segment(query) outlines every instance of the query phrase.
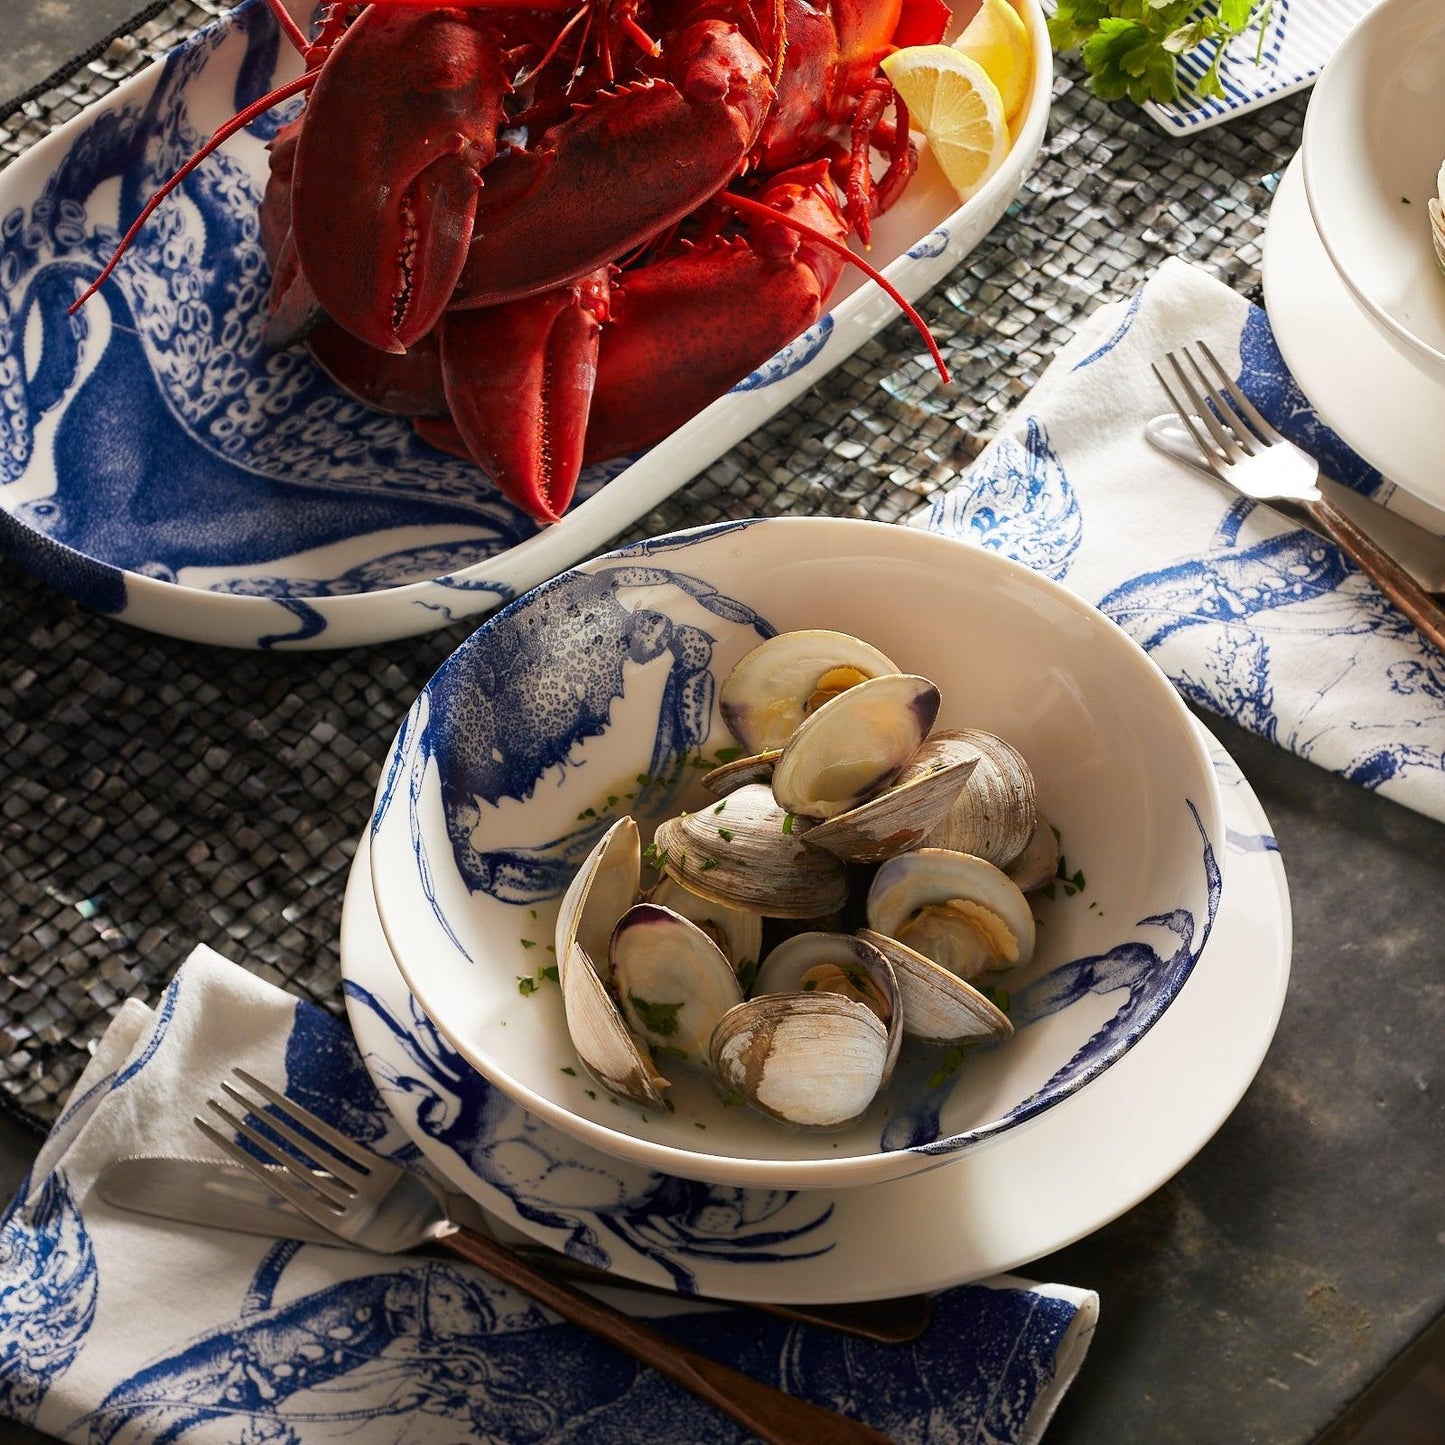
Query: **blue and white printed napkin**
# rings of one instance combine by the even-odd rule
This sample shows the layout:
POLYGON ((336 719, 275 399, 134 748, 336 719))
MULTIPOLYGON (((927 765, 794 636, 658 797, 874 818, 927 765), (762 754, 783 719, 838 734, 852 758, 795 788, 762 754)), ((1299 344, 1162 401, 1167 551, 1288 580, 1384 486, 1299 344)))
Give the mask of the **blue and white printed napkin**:
MULTIPOLYGON (((201 947, 192 954, 153 1011, 132 1000, 116 1015, 0 1228, 0 1412, 69 1441, 168 1441, 451 1445, 462 1438, 511 1445, 733 1444, 749 1437, 727 1418, 468 1265, 279 1241, 123 1214, 92 1194, 98 1170, 123 1154, 197 1154, 193 1116, 233 1066, 244 1066, 379 1151, 417 1168, 417 1155, 375 1093, 346 1026, 201 947)), ((797 1394, 859 1415, 900 1442, 946 1439, 1003 1445, 1037 1441, 1086 1353, 1098 1306, 1091 1292, 1003 1278, 941 1294, 930 1329, 912 1346, 879 1346, 733 1309, 692 1309, 659 1322, 693 1347, 797 1394)))
POLYGON ((1059 581, 1101 609, 1146 649, 1189 701, 1429 816, 1445 821, 1445 662, 1338 548, 1152 449, 1144 438, 1146 420, 1171 409, 1149 365, 1170 349, 1202 337, 1264 415, 1343 483, 1380 500, 1390 487, 1320 421, 1286 369, 1263 312, 1185 261, 1170 260, 1130 300, 1101 307, 1063 349, 999 434, 949 492, 911 522, 997 550, 1059 581))

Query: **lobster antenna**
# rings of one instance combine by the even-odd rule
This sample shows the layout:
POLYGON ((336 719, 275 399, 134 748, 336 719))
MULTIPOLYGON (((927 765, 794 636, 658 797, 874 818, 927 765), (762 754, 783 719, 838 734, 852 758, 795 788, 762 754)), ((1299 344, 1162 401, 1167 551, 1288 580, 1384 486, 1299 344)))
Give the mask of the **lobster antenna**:
POLYGON ((282 0, 267 0, 268 6, 282 31, 298 52, 305 56, 310 47, 310 42, 298 25, 285 8, 282 0))
POLYGON ((744 213, 775 221, 816 242, 859 268, 891 298, 923 338, 944 385, 951 384, 951 375, 931 330, 913 306, 879 270, 833 237, 758 201, 725 190, 718 195, 719 200, 744 213))
POLYGON ((205 159, 234 134, 272 106, 310 87, 318 72, 311 70, 266 94, 221 125, 204 145, 183 164, 150 198, 125 233, 111 257, 97 277, 66 311, 71 316, 94 295, 109 277, 141 229, 167 195, 205 159))

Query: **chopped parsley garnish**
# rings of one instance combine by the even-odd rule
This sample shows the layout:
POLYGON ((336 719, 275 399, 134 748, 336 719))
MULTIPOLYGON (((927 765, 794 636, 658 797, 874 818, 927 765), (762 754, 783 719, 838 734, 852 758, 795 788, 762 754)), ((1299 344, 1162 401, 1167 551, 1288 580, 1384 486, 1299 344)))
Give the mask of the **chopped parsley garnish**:
POLYGON ((524 997, 529 996, 535 992, 538 986, 537 980, 531 976, 518 976, 517 980, 519 993, 524 997))
POLYGON ((722 765, 736 760, 744 755, 744 748, 737 746, 719 748, 714 755, 717 764, 722 765))
POLYGON ((709 871, 717 866, 717 860, 712 858, 704 858, 699 864, 699 871, 705 872, 709 871))
POLYGON ((933 1088, 940 1086, 948 1080, 963 1061, 965 1051, 960 1047, 954 1046, 947 1050, 939 1067, 928 1079, 928 1087, 933 1088))
POLYGON ((790 812, 785 814, 782 826, 782 833, 785 835, 792 835, 795 818, 793 814, 790 812))
POLYGON ((522 937, 519 941, 522 947, 526 949, 530 949, 536 947, 536 941, 522 937))
POLYGON ((572 1077, 576 1077, 576 1070, 569 1066, 562 1066, 560 1071, 565 1074, 572 1077))
POLYGON ((538 978, 554 982, 560 982, 559 966, 555 965, 545 965, 539 971, 538 978))
POLYGON ((629 992, 628 997, 647 1031, 658 1036, 667 1037, 677 1033, 679 1026, 677 1016, 684 1005, 683 1001, 668 1003, 649 1001, 629 992))
POLYGON ((715 814, 719 814, 723 812, 727 805, 728 799, 724 798, 712 808, 715 814))
POLYGON ((734 832, 725 828, 719 827, 717 831, 720 837, 726 842, 732 842, 735 836, 734 832))

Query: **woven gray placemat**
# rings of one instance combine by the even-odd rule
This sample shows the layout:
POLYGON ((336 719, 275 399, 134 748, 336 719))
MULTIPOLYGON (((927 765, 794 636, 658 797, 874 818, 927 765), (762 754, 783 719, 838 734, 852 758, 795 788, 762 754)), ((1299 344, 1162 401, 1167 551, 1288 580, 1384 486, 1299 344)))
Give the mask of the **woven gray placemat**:
MULTIPOLYGON (((342 655, 220 652, 135 631, 80 609, 0 558, 0 955, 0 1092, 44 1121, 53 1118, 111 1013, 128 995, 153 1000, 192 945, 203 941, 266 977, 335 1010, 341 1009, 337 932, 348 866, 369 812, 381 760, 408 704, 470 626, 342 655)), ((1107 106, 1085 92, 1076 67, 1061 63, 1049 131, 1037 165, 1005 220, 919 308, 951 360, 956 383, 941 389, 912 328, 900 319, 814 388, 629 530, 627 539, 743 515, 823 514, 897 521, 968 465, 1076 325, 1103 297, 1127 294, 1168 255, 1185 255, 1244 293, 1256 292, 1263 221, 1274 180, 1298 146, 1305 98, 1286 101, 1183 142, 1159 133, 1130 105, 1107 106)), ((175 0, 128 35, 0 120, 0 157, 13 157, 224 7, 175 0)))

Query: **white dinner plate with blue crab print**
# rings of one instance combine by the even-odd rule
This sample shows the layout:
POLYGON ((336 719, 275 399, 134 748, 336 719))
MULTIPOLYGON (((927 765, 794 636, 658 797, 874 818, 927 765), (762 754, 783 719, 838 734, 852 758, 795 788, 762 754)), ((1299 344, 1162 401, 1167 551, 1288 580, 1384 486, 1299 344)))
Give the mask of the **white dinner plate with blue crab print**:
MULTIPOLYGON (((338 648, 418 634, 491 609, 600 549, 602 545, 819 379, 898 314, 894 304, 850 267, 819 322, 710 407, 645 454, 588 469, 562 523, 542 528, 500 497, 473 466, 421 444, 407 422, 372 412, 342 394, 301 351, 269 352, 262 339, 268 277, 256 220, 271 138, 299 101, 265 114, 194 171, 162 205, 101 291, 72 318, 66 310, 111 254, 121 226, 224 119, 300 69, 263 0, 249 0, 61 127, 0 174, 0 552, 83 604, 145 629, 209 644, 272 648, 338 648)), ((1001 218, 1038 150, 1047 120, 1051 73, 1041 11, 1030 9, 1039 66, 1019 135, 1002 168, 962 207, 935 166, 924 165, 896 206, 876 224, 870 258, 910 300, 938 284, 1001 218)))
POLYGON ((838 1191, 720 1187, 655 1173, 592 1150, 528 1114, 476 1072, 449 1046, 411 997, 382 934, 372 893, 367 838, 361 840, 344 901, 340 945, 347 1013, 368 1071, 384 1099, 432 1167, 510 1226, 555 1249, 629 1279, 722 1298, 824 1304, 935 1290, 1013 1269, 1103 1226, 1157 1188, 1187 1163, 1232 1112, 1261 1064, 1278 1023, 1289 972, 1292 927, 1284 872, 1268 819, 1228 753, 1209 740, 1221 787, 1227 846, 1224 889, 1212 936, 1177 1001, 1131 1052, 1089 1087, 1025 1128, 943 1167, 884 1183, 838 1191))
POLYGON ((1211 42, 1180 58, 1177 66, 1181 95, 1175 102, 1146 104, 1143 108, 1167 134, 1188 135, 1232 119, 1310 87, 1345 35, 1380 0, 1267 0, 1245 32, 1227 42, 1218 68, 1223 95, 1200 100, 1192 91, 1212 62, 1217 46, 1211 42))

